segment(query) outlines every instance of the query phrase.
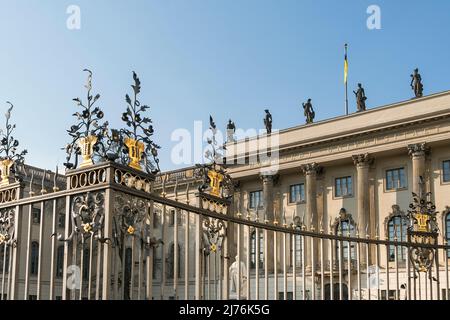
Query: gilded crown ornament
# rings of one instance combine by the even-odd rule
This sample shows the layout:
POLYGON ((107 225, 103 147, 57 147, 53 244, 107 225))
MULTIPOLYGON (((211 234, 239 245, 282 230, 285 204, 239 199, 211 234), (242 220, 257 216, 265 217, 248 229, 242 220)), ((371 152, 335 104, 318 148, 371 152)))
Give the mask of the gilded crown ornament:
POLYGON ((17 180, 20 180, 17 174, 17 168, 24 164, 24 157, 27 153, 27 150, 19 151, 17 149, 19 146, 19 141, 14 138, 12 134, 16 127, 16 124, 10 124, 11 113, 14 105, 7 101, 6 103, 10 106, 5 114, 6 124, 5 131, 1 130, 0 133, 1 137, 0 150, 0 163, 1 179, 0 186, 5 186, 17 180), (14 177, 11 175, 14 174, 14 177))
POLYGON ((72 138, 71 143, 67 144, 65 148, 67 154, 65 166, 68 169, 75 169, 78 165, 78 156, 82 156, 82 161, 79 167, 81 168, 90 166, 94 163, 93 159, 94 153, 99 150, 97 144, 101 135, 107 130, 108 122, 105 122, 101 124, 99 122, 104 116, 103 112, 99 107, 95 106, 100 97, 100 94, 92 95, 92 73, 89 69, 84 69, 88 74, 87 82, 85 86, 87 90, 87 101, 83 102, 81 98, 74 98, 73 100, 81 110, 74 113, 73 116, 77 118, 77 123, 71 126, 67 131, 72 138), (74 157, 74 162, 71 162, 72 156, 74 157))
POLYGON ((122 115, 122 121, 126 123, 126 128, 120 131, 124 138, 124 150, 128 157, 128 165, 137 170, 142 170, 142 164, 147 172, 155 174, 160 171, 159 165, 158 152, 159 146, 151 140, 154 132, 151 119, 142 114, 151 107, 146 105, 142 105, 138 99, 138 96, 141 90, 141 83, 139 78, 135 72, 133 72, 134 85, 131 85, 133 92, 132 98, 126 93, 125 100, 127 105, 126 110, 122 115))
POLYGON ((223 197, 227 198, 230 196, 233 185, 231 178, 226 172, 226 166, 224 156, 223 154, 226 149, 225 145, 219 145, 216 137, 217 131, 217 127, 211 115, 209 118, 209 128, 212 134, 211 137, 207 138, 208 148, 205 153, 206 164, 197 164, 196 176, 204 180, 198 191, 203 192, 208 191, 210 195, 217 197, 223 197), (227 191, 226 196, 224 191, 227 191))

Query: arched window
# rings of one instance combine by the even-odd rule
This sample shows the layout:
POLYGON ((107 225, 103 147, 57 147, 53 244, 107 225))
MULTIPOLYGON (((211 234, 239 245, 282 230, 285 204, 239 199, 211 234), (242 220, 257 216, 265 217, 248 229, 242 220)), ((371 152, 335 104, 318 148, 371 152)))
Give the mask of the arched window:
POLYGON ((56 277, 62 277, 63 275, 64 257, 64 247, 65 246, 61 245, 57 248, 56 267, 56 277))
MULTIPOLYGON (((409 220, 403 211, 401 211, 399 205, 392 205, 392 211, 385 220, 386 232, 389 241, 407 242, 407 229, 409 224, 409 220)), ((406 261, 407 255, 407 247, 397 246, 397 257, 398 261, 406 261)), ((395 261, 395 245, 389 245, 389 261, 395 261)))
MULTIPOLYGON (((355 225, 352 215, 347 213, 346 209, 342 208, 339 213, 339 217, 335 219, 335 223, 334 226, 336 235, 348 237, 355 237, 356 234, 355 225)), ((339 260, 341 254, 343 261, 348 260, 349 256, 349 248, 350 250, 350 258, 355 261, 356 257, 356 252, 355 243, 350 242, 350 249, 348 241, 336 241, 336 260, 339 260)))
MULTIPOLYGON (((174 268, 175 260, 174 262, 175 252, 175 247, 174 243, 171 243, 169 249, 168 256, 166 260, 166 276, 169 280, 174 278, 174 268)), ((177 244, 178 250, 177 255, 178 275, 178 279, 181 275, 180 252, 181 248, 179 244, 177 244)))
POLYGON ((31 254, 30 267, 30 271, 31 275, 37 275, 38 273, 39 253, 39 246, 38 242, 34 241, 33 241, 31 245, 31 254))
MULTIPOLYGON (((251 270, 256 268, 257 254, 257 250, 256 252, 257 247, 256 238, 256 231, 255 231, 251 233, 251 238, 250 259, 250 266, 251 270)), ((263 268, 264 258, 264 247, 263 234, 260 230, 259 235, 259 268, 261 269, 263 268)))

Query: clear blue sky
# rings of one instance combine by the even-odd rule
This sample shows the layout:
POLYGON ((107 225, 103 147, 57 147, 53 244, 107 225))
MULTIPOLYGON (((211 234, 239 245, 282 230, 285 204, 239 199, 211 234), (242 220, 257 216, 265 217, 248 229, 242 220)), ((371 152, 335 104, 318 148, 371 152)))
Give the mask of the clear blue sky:
MULTIPOLYGON (((344 109, 343 70, 343 43, 349 42, 349 79, 350 91, 361 81, 366 89, 368 108, 411 98, 410 76, 414 67, 419 67, 424 81, 424 93, 428 94, 450 89, 450 41, 450 0, 416 1, 347 0, 343 1, 257 0, 210 0, 108 1, 0 0, 0 30, 2 45, 0 52, 0 107, 5 111, 7 99, 15 104, 13 120, 17 122, 17 136, 30 153, 27 157, 27 163, 52 169, 64 160, 64 152, 58 149, 70 140, 65 131, 73 122, 71 115, 75 109, 72 98, 84 95, 83 86, 86 76, 81 69, 88 68, 94 71, 94 90, 102 94, 101 104, 107 119, 116 127, 121 124, 120 115, 125 108, 124 94, 130 90, 132 69, 139 74, 143 87, 142 102, 150 105, 156 133, 154 138, 161 146, 161 163, 164 170, 176 168, 170 160, 170 151, 175 143, 170 141, 172 130, 179 128, 193 129, 194 120, 207 120, 209 113, 213 114, 219 126, 224 127, 229 117, 241 128, 261 128, 265 106, 271 109, 275 128, 283 128, 305 123, 300 103, 311 96, 319 120, 341 115, 344 109), (370 30, 366 28, 367 8, 371 3, 381 7, 381 30, 370 30), (81 8, 81 30, 66 29, 67 7, 73 4, 81 8)), ((355 110, 354 96, 350 94, 350 109, 355 110)))

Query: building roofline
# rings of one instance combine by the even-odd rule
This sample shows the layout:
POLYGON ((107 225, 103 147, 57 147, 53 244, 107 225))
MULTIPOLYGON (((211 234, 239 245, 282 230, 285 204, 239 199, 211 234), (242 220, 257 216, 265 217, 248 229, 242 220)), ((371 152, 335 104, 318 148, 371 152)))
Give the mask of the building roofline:
MULTIPOLYGON (((283 129, 278 130, 276 134, 281 134, 286 133, 300 129, 306 128, 310 128, 339 120, 366 115, 370 113, 378 112, 383 110, 397 107, 415 102, 420 102, 442 96, 450 95, 450 90, 443 91, 418 98, 413 98, 406 100, 376 107, 368 109, 362 112, 356 112, 346 115, 342 115, 330 118, 307 124, 303 124, 290 127, 283 129)), ((268 136, 268 133, 263 133, 252 137, 248 137, 243 139, 237 140, 229 144, 232 145, 248 142, 262 137, 268 136)))

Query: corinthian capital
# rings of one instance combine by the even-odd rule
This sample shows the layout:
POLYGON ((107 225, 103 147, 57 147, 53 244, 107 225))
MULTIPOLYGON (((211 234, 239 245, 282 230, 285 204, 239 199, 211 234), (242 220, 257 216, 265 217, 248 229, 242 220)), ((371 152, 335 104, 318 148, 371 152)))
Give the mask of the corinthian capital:
POLYGON ((318 174, 319 174, 322 172, 323 168, 318 164, 314 162, 312 163, 306 164, 301 166, 301 169, 305 175, 318 174))
POLYGON ((354 155, 352 157, 353 161, 356 166, 368 166, 372 164, 374 160, 370 155, 369 153, 364 153, 366 154, 362 154, 354 155))
POLYGON ((412 144, 408 145, 408 154, 412 157, 418 157, 428 155, 430 151, 430 148, 425 144, 427 143, 418 143, 416 144, 412 144))

